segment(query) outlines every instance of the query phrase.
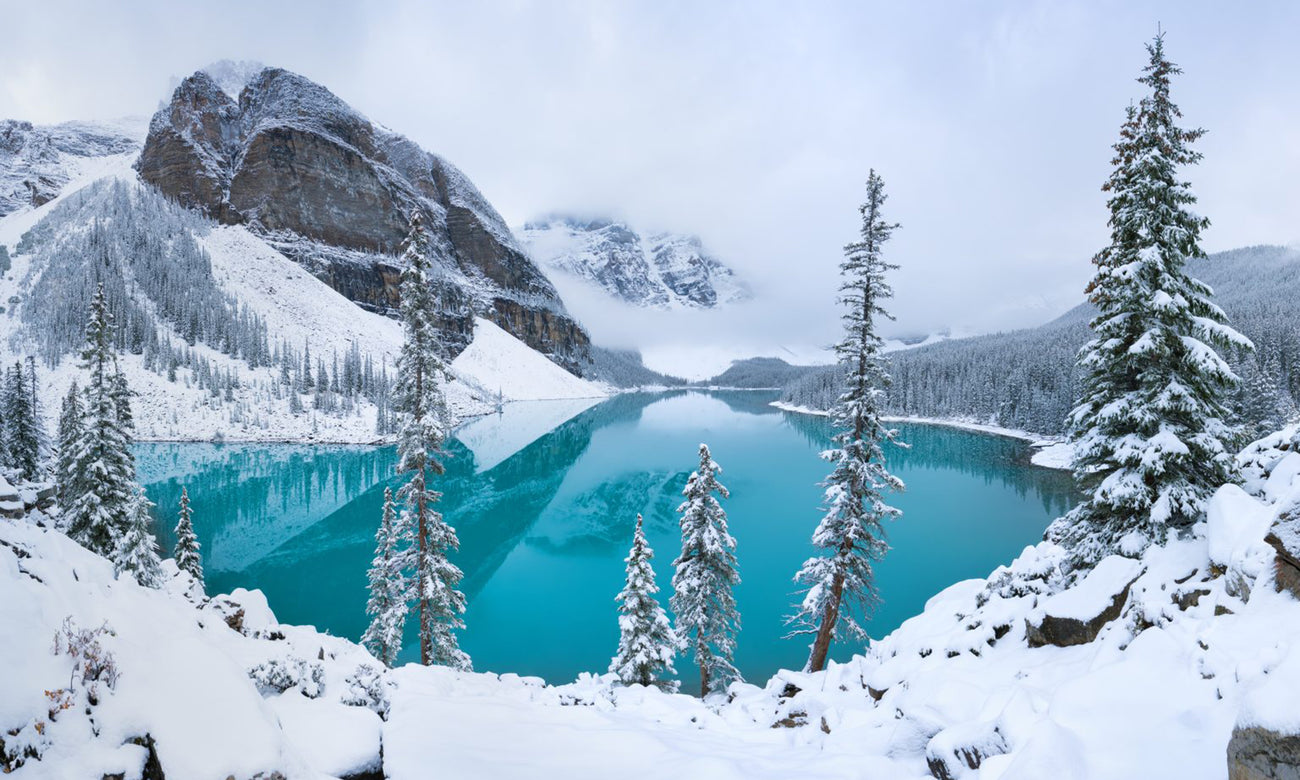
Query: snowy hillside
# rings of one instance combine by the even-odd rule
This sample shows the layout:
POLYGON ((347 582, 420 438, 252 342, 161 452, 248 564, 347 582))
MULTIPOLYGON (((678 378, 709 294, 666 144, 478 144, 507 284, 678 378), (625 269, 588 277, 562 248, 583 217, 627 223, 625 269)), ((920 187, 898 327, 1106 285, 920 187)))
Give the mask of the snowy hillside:
POLYGON ((189 581, 177 574, 162 592, 114 578, 108 563, 32 520, 0 520, 0 678, 0 764, 15 777, 96 777, 121 771, 134 778, 151 761, 169 777, 340 776, 379 770, 390 779, 457 776, 607 778, 613 765, 624 778, 976 778, 1008 780, 1157 777, 1223 778, 1228 767, 1262 766, 1269 751, 1297 734, 1293 695, 1300 682, 1300 569, 1279 557, 1300 542, 1294 514, 1300 503, 1300 454, 1294 427, 1250 446, 1240 458, 1247 484, 1220 488, 1192 536, 1150 549, 1141 560, 1110 557, 1075 583, 1059 570, 1063 550, 1046 542, 1030 548, 986 579, 960 582, 931 599, 924 611, 853 659, 816 674, 781 672, 763 685, 733 684, 728 697, 709 700, 613 685, 608 675, 556 686, 510 674, 468 673, 412 665, 384 673, 366 651, 344 639, 276 622, 260 593, 243 591, 195 603, 189 581))
MULTIPOLYGON (((374 442, 385 391, 379 384, 365 393, 313 395, 297 386, 302 359, 315 354, 321 376, 332 366, 334 383, 352 359, 377 381, 391 374, 402 337, 399 322, 361 308, 241 226, 220 226, 159 204, 140 188, 128 154, 102 158, 90 174, 71 180, 59 196, 37 208, 0 218, 0 243, 12 257, 12 270, 0 280, 0 298, 12 302, 0 320, 0 358, 7 363, 33 353, 45 358, 38 371, 48 416, 79 373, 72 356, 82 325, 74 310, 77 297, 87 295, 82 245, 99 246, 88 226, 108 236, 131 229, 146 238, 167 224, 193 239, 191 246, 173 236, 158 245, 164 268, 184 261, 200 264, 177 283, 190 300, 208 285, 233 319, 224 336, 187 334, 189 319, 168 309, 174 303, 157 289, 150 267, 134 256, 121 258, 123 274, 107 277, 127 300, 128 327, 145 327, 142 349, 125 348, 122 360, 134 391, 138 437, 147 440, 206 440, 374 442), (239 335, 237 349, 228 344, 232 332, 239 335)), ((452 367, 462 379, 447 386, 448 405, 456 420, 487 412, 502 400, 603 397, 606 389, 575 377, 490 322, 479 319, 471 345, 452 367)))
POLYGON ((643 234, 624 223, 605 220, 581 220, 564 216, 529 223, 517 232, 527 251, 548 273, 561 290, 576 282, 598 287, 615 300, 643 307, 662 308, 712 308, 747 299, 748 290, 731 269, 706 251, 697 237, 666 233, 643 234))
POLYGON ((94 172, 106 157, 115 158, 138 153, 145 135, 146 123, 145 119, 125 119, 115 122, 70 122, 49 126, 34 126, 30 123, 12 120, 0 121, 0 218, 16 214, 41 206, 58 196, 69 183, 94 172))

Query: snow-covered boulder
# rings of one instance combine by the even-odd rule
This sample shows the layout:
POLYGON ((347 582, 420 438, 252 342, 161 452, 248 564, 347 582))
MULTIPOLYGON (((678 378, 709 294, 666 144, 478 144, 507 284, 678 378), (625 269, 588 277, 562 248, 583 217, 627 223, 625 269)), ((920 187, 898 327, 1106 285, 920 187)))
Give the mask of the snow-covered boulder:
POLYGON ((1263 727, 1253 726, 1239 727, 1233 731, 1228 748, 1228 780, 1297 780, 1300 776, 1300 734, 1285 734, 1263 727))
POLYGON ((1121 556, 1111 556, 1104 559, 1075 586, 1045 599, 1025 620, 1029 647, 1055 646, 1065 647, 1092 642, 1104 626, 1119 617, 1131 586, 1141 572, 1141 562, 1121 556))
POLYGON ((975 772, 988 757, 1005 754, 1008 748, 1006 740, 995 724, 986 722, 974 722, 945 729, 934 736, 929 742, 926 749, 926 760, 932 775, 939 780, 955 780, 974 776, 975 772))
POLYGON ((1292 652, 1253 681, 1243 695, 1240 713, 1228 744, 1227 757, 1230 780, 1300 780, 1300 710, 1295 703, 1296 691, 1300 689, 1300 655, 1292 652))

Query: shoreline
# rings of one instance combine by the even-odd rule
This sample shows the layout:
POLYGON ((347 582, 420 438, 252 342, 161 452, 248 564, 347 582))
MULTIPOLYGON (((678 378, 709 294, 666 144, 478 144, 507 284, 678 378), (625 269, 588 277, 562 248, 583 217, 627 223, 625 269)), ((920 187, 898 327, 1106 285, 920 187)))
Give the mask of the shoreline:
MULTIPOLYGON (((1069 443, 1057 437, 1038 434, 1032 432, 954 418, 937 418, 916 416, 882 415, 881 420, 889 422, 902 422, 946 427, 1011 438, 1028 443, 1033 450, 1029 463, 1035 466, 1057 470, 1071 470, 1069 443)), ((829 412, 774 400, 770 405, 782 411, 815 416, 830 417, 829 412)))

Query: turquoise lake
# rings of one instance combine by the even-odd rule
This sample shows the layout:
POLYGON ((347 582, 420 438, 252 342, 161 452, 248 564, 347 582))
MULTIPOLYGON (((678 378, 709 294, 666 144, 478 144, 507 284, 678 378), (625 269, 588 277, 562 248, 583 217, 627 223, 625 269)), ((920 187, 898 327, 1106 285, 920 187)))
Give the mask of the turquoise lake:
MULTIPOLYGON (((624 394, 594 406, 584 401, 510 405, 499 415, 470 422, 449 442, 441 510, 458 531, 462 547, 453 559, 462 569, 469 604, 461 639, 477 670, 539 675, 554 683, 572 680, 582 671, 604 672, 617 645, 616 603, 636 515, 644 513, 664 606, 679 540, 675 510, 701 441, 710 444, 732 498, 724 500, 743 578, 736 595, 742 617, 736 663, 748 679, 761 681, 779 668, 799 668, 806 658, 807 638, 787 638, 784 621, 797 597, 791 578, 810 551, 827 465, 819 457, 831 432, 826 419, 782 412, 768 405, 774 394, 758 392, 624 394)), ((241 587, 262 589, 279 619, 358 639, 365 628, 366 578, 385 485, 396 487, 393 448, 267 444, 153 444, 137 445, 139 476, 153 502, 161 545, 169 551, 181 487, 187 486, 203 551, 209 594, 241 587)), ((868 624, 873 637, 883 635, 920 611, 928 598, 958 580, 983 576, 1038 540, 1049 521, 1066 510, 1074 498, 1069 475, 1028 465, 1028 447, 1018 440, 935 426, 905 424, 898 426, 910 449, 889 448, 890 466, 908 485, 893 501, 905 514, 888 526, 891 551, 875 570, 883 602, 868 624)), ((839 643, 831 655, 842 660, 863 648, 839 643)), ((414 658, 414 620, 409 621, 405 661, 414 658)), ((683 657, 677 671, 688 681, 693 671, 683 657)))

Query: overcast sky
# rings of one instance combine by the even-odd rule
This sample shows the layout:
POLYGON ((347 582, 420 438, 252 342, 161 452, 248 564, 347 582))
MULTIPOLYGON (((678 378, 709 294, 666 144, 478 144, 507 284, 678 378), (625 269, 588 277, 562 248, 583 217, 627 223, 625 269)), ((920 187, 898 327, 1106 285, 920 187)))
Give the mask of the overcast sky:
MULTIPOLYGON (((646 228, 694 232, 755 286, 758 303, 723 317, 677 320, 733 340, 801 346, 828 342, 837 332, 832 301, 840 247, 856 234, 863 181, 873 165, 886 180, 890 214, 903 225, 888 253, 897 264, 894 332, 979 331, 1038 323, 1079 301, 1092 254, 1107 240, 1102 184, 1125 104, 1138 97, 1144 44, 1162 23, 1170 56, 1186 70, 1173 89, 1189 123, 1205 126, 1204 163, 1188 173, 1213 226, 1204 238, 1207 250, 1300 240, 1300 3, 1136 2, 769 3, 749 2, 515 2, 70 3, 0 0, 7 33, 0 63, 0 115, 43 122, 152 112, 174 79, 220 58, 251 59, 288 68, 320 82, 371 117, 461 166, 512 225, 553 210, 618 215, 646 228)), ((663 326, 656 320, 625 319, 624 332, 663 326)))

